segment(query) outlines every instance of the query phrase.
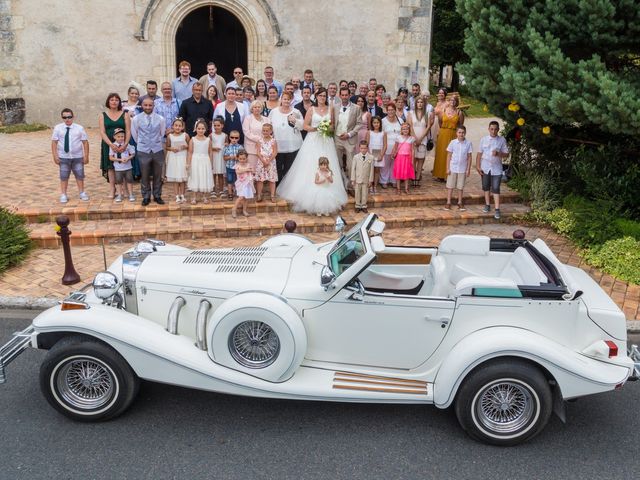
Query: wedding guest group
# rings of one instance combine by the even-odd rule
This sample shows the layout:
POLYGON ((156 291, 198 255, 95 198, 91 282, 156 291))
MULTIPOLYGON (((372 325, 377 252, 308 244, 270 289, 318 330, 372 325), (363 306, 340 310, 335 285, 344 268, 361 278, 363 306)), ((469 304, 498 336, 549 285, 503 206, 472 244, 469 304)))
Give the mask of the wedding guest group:
MULTIPOLYGON (((281 82, 272 66, 265 66, 262 79, 253 80, 240 66, 233 68, 233 79, 228 82, 218 72, 214 61, 206 65, 206 74, 197 79, 191 76, 191 63, 182 60, 178 66, 178 78, 161 82, 150 79, 143 85, 130 84, 125 101, 116 93, 109 93, 99 120, 101 143, 100 167, 109 186, 108 197, 116 202, 135 199, 129 178, 139 179, 142 205, 147 206, 152 200, 162 205, 163 182, 172 183, 176 203, 208 203, 213 200, 241 198, 233 210, 248 216, 247 205, 262 202, 266 186, 270 202, 276 202, 278 197, 288 201, 294 210, 319 215, 329 215, 344 209, 349 193, 355 197, 355 211, 368 212, 368 197, 390 187, 401 195, 412 194, 413 189, 421 186, 427 157, 433 160, 432 178, 446 183, 448 198, 445 208, 450 209, 453 190, 458 189, 458 208, 464 211, 463 190, 470 170, 473 147, 465 138, 465 115, 459 104, 459 95, 438 89, 434 106, 429 101, 430 92, 418 83, 399 88, 395 96, 373 77, 360 82, 343 80, 328 82, 326 90, 310 69, 281 82)), ((53 160, 60 165, 61 202, 68 202, 67 185, 70 172, 74 173, 82 200, 89 200, 83 186, 83 166, 88 160, 88 143, 84 129, 73 122, 73 113, 66 108, 62 115, 64 123, 56 126, 52 140, 53 160), (71 136, 67 147, 65 133, 71 136)), ((489 214, 491 194, 494 198, 496 218, 500 218, 500 184, 502 177, 502 162, 509 154, 505 139, 498 135, 499 125, 493 121, 477 152, 476 163, 485 196, 484 212, 489 214)))

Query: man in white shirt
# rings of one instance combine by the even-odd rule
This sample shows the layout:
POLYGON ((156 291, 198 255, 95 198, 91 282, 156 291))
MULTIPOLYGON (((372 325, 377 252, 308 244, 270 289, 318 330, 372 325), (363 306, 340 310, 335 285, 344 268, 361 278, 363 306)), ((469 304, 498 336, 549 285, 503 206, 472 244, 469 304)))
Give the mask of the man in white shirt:
POLYGON ((446 183, 447 193, 447 202, 444 209, 451 210, 451 200, 453 189, 457 187, 458 193, 458 211, 466 211, 463 202, 463 191, 466 180, 470 174, 473 147, 471 142, 466 139, 466 127, 458 126, 456 133, 457 138, 451 141, 447 148, 447 179, 446 183))
POLYGON ((327 87, 327 104, 330 106, 334 106, 339 104, 342 102, 338 96, 338 85, 334 82, 330 82, 327 87))
POLYGON ((83 201, 88 201, 89 197, 84 191, 84 165, 88 164, 89 160, 89 145, 87 135, 83 127, 73 122, 74 115, 71 109, 66 108, 62 110, 61 115, 63 122, 55 126, 53 130, 51 148, 54 163, 59 166, 60 172, 60 188, 61 190, 60 203, 68 203, 67 191, 68 181, 72 170, 79 190, 79 198, 83 201))
POLYGON ((485 198, 485 205, 482 211, 486 213, 490 212, 490 192, 493 196, 495 205, 495 210, 494 219, 500 219, 500 187, 503 171, 502 164, 502 160, 510 155, 505 138, 498 135, 499 129, 499 125, 497 121, 491 121, 489 125, 489 135, 482 138, 479 145, 479 149, 476 156, 476 168, 482 179, 482 187, 485 198))

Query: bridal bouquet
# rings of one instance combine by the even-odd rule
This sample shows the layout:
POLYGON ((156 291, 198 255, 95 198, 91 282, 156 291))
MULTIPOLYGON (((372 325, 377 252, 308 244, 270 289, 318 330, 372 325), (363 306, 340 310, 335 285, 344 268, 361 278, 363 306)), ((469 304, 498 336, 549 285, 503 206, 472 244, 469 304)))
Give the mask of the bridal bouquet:
POLYGON ((331 128, 331 124, 329 120, 323 120, 318 124, 317 129, 318 133, 322 136, 328 138, 332 136, 333 132, 331 128))

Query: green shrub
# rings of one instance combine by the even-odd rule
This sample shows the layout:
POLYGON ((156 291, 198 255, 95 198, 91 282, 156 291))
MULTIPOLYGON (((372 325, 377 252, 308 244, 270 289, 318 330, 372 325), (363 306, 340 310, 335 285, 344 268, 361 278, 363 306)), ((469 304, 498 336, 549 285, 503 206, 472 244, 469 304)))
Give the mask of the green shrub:
POLYGON ((31 246, 31 242, 26 224, 25 218, 10 212, 3 207, 0 207, 0 273, 15 265, 19 264, 25 257, 31 246))
POLYGON ((617 227, 620 231, 622 236, 627 236, 635 238, 636 240, 640 240, 640 222, 624 218, 618 218, 615 222, 617 227))
POLYGON ((532 217, 534 220, 548 225, 556 231, 556 232, 570 237, 576 226, 576 220, 574 214, 565 208, 557 208, 551 211, 532 211, 532 217))
POLYGON ((640 183, 640 166, 636 155, 629 154, 627 150, 637 148, 632 145, 620 143, 604 145, 598 148, 588 147, 581 145, 576 151, 572 166, 573 174, 579 181, 577 187, 585 197, 597 199, 608 199, 619 204, 620 210, 625 210, 632 216, 638 218, 640 214, 640 198, 637 194, 637 187, 640 183))
POLYGON ((585 253, 585 258, 589 263, 622 280, 638 284, 640 284, 640 241, 628 236, 607 241, 603 245, 589 249, 585 253))
POLYGON ((621 234, 620 230, 614 220, 619 216, 617 208, 615 203, 609 200, 604 199, 594 200, 589 200, 576 195, 570 195, 565 198, 563 204, 564 208, 572 213, 575 224, 568 235, 578 246, 585 247, 600 245, 611 239, 618 238, 621 234))

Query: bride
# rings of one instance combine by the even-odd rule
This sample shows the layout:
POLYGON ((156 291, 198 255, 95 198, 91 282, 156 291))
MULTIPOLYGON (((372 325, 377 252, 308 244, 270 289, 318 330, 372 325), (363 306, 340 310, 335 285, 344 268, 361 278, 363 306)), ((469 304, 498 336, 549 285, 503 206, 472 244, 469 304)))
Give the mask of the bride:
POLYGON ((279 196, 291 202, 293 210, 297 212, 306 212, 319 215, 329 215, 339 210, 347 201, 347 195, 344 186, 333 138, 322 136, 317 130, 318 125, 323 121, 329 120, 333 129, 334 122, 332 109, 327 105, 327 91, 323 88, 319 88, 316 93, 317 106, 310 108, 306 114, 303 127, 308 133, 290 169, 279 185, 277 191, 279 196), (329 164, 328 172, 319 168, 319 158, 328 158, 329 164), (318 178, 325 181, 318 182, 318 178))

